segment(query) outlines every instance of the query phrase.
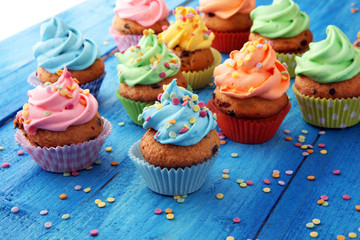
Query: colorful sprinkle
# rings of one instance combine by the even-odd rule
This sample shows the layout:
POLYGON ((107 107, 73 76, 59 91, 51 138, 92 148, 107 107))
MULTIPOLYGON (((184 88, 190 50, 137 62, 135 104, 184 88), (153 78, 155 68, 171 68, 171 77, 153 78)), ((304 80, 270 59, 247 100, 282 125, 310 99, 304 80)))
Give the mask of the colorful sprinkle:
POLYGON ((9 167, 11 165, 7 162, 3 162, 5 163, 2 163, 2 167, 5 168, 9 167))
POLYGON ((340 170, 334 170, 333 173, 335 175, 340 175, 340 170))
POLYGON ((65 220, 69 219, 70 217, 70 215, 68 214, 64 214, 63 216, 62 214, 62 219, 65 220))
POLYGON ((315 176, 309 176, 306 178, 310 181, 311 181, 315 180, 315 176))
POLYGON ((315 231, 311 232, 310 231, 310 236, 313 238, 317 238, 318 237, 318 233, 315 231))
POLYGON ((65 194, 61 194, 60 197, 61 200, 63 200, 67 199, 67 195, 65 194))
POLYGON ((242 220, 241 219, 237 217, 233 219, 233 220, 234 223, 238 223, 242 220))
POLYGON ((345 240, 346 239, 344 235, 337 235, 337 238, 335 239, 340 240, 345 240))
POLYGON ((40 210, 40 215, 47 215, 48 213, 48 211, 46 210, 42 210, 41 212, 40 210))
POLYGON ((220 200, 223 199, 224 195, 222 193, 218 193, 217 195, 216 193, 216 198, 220 200))
POLYGON ((174 214, 170 213, 166 215, 166 218, 169 220, 173 220, 174 218, 174 214))
POLYGON ((260 67, 261 69, 263 65, 262 64, 262 63, 258 62, 256 65, 256 68, 260 69, 260 67))
POLYGON ((115 202, 115 198, 113 198, 109 197, 111 198, 107 198, 107 202, 111 203, 115 202))
POLYGON ((243 182, 241 184, 240 182, 240 187, 243 187, 241 188, 247 187, 247 183, 243 182))
POLYGON ((205 110, 201 110, 200 112, 200 116, 204 118, 205 117, 207 116, 207 112, 205 110))
POLYGON ((166 73, 165 72, 161 72, 160 75, 161 78, 165 78, 166 77, 166 73))
POLYGON ((11 208, 11 212, 14 213, 15 213, 19 212, 19 208, 15 206, 16 207, 11 208))
POLYGON ((272 182, 268 179, 264 179, 264 183, 268 185, 272 182))
POLYGON ((48 229, 52 227, 52 223, 50 222, 46 222, 44 225, 44 227, 48 229))
POLYGON ((177 134, 173 131, 171 131, 170 130, 169 135, 171 138, 176 138, 177 134))
POLYGON ((357 238, 357 234, 353 232, 351 232, 348 234, 349 238, 353 238, 351 239, 357 238))
POLYGON ((286 185, 285 184, 285 182, 281 180, 277 182, 279 183, 278 184, 282 186, 286 185))
POLYGON ((74 170, 71 174, 73 175, 71 176, 78 176, 79 174, 79 172, 75 171, 74 170))
POLYGON ((321 150, 320 153, 324 155, 327 154, 327 150, 321 150))
POLYGON ((101 201, 101 202, 98 203, 98 207, 100 208, 104 208, 106 205, 106 203, 101 201))
POLYGON ((306 224, 306 227, 310 229, 314 228, 315 226, 313 222, 310 222, 306 224))
POLYGON ((238 153, 231 153, 231 157, 236 158, 238 157, 238 153))
POLYGON ((106 152, 111 152, 112 151, 112 147, 106 147, 105 151, 106 149, 106 152))
POLYGON ((90 192, 91 190, 91 188, 85 188, 84 191, 86 193, 90 192))
POLYGON ((195 105, 193 108, 193 111, 196 112, 200 111, 200 109, 199 105, 195 105))
POLYGON ((263 192, 268 193, 272 190, 269 188, 263 188, 263 192))
POLYGON ((77 185, 73 188, 77 191, 78 191, 82 189, 81 185, 77 185))
POLYGON ((162 213, 162 209, 158 208, 156 209, 155 210, 155 214, 157 214, 158 215, 162 213))
POLYGON ((328 196, 326 195, 322 195, 319 197, 325 201, 329 200, 328 199, 328 196))
POLYGON ((355 207, 356 211, 360 211, 360 205, 356 205, 355 207))
POLYGON ((318 219, 313 219, 312 222, 316 225, 318 225, 322 222, 318 219))
POLYGON ((90 235, 93 236, 99 235, 98 234, 98 230, 94 229, 90 231, 90 235))
POLYGON ((117 166, 118 164, 118 162, 116 161, 112 161, 111 164, 111 166, 117 166))
POLYGON ((350 200, 351 197, 349 196, 351 195, 345 194, 341 197, 345 200, 350 200))
POLYGON ((291 136, 287 136, 286 135, 285 140, 290 141, 292 140, 292 137, 291 136))
POLYGON ((242 179, 237 179, 236 182, 240 184, 244 182, 244 180, 242 179))
POLYGON ((247 180, 246 183, 248 186, 252 186, 253 185, 253 181, 249 180, 247 180))
POLYGON ((285 174, 288 175, 292 175, 293 173, 293 171, 292 170, 289 170, 285 171, 285 174))

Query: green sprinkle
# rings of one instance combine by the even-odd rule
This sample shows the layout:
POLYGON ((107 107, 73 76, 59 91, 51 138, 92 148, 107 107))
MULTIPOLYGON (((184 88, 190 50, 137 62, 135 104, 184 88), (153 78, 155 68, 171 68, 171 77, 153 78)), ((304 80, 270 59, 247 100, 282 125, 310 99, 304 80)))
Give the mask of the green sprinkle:
POLYGON ((204 38, 205 40, 209 39, 209 35, 208 34, 204 34, 204 38))
POLYGON ((179 197, 183 198, 186 198, 187 196, 187 194, 182 195, 179 197))
POLYGON ((170 95, 171 100, 172 99, 177 97, 176 93, 172 92, 170 95))
POLYGON ((286 71, 282 71, 281 74, 288 74, 288 72, 286 71))
POLYGON ((63 175, 65 177, 67 177, 71 175, 69 172, 64 172, 63 175))
POLYGON ((166 92, 162 94, 162 96, 165 100, 169 99, 170 96, 168 92, 166 92))
POLYGON ((231 157, 235 158, 239 156, 238 155, 237 153, 231 153, 231 157))
POLYGON ((143 119, 142 114, 139 114, 137 119, 139 120, 137 121, 141 121, 143 119))
POLYGON ((51 85, 53 83, 47 82, 45 82, 44 86, 46 87, 51 85))
POLYGON ((217 120, 217 116, 215 112, 213 115, 214 120, 217 120))
POLYGON ((167 121, 164 125, 164 128, 167 129, 172 125, 168 122, 167 121))
POLYGON ((179 203, 184 203, 185 201, 185 199, 183 198, 178 198, 177 201, 179 203))
POLYGON ((300 131, 304 134, 307 134, 309 132, 306 130, 302 130, 300 131))
POLYGON ((310 229, 314 228, 315 224, 314 226, 314 223, 310 222, 306 224, 306 227, 310 229))
POLYGON ((99 165, 103 162, 101 160, 97 160, 94 162, 96 165, 99 165))
POLYGON ((189 101, 188 104, 190 108, 192 108, 196 105, 191 101, 189 101))
POLYGON ((47 110, 46 112, 45 110, 44 114, 43 112, 44 116, 48 116, 52 113, 51 112, 47 110))
POLYGON ((304 138, 299 138, 298 141, 302 143, 306 141, 305 140, 304 138))
POLYGON ((329 206, 329 203, 327 201, 323 201, 325 202, 321 205, 325 207, 329 206))
POLYGON ((125 122, 119 122, 118 125, 120 126, 124 126, 125 124, 125 122))
POLYGON ((170 131, 169 134, 170 137, 172 138, 176 138, 176 134, 177 135, 174 131, 170 131))
POLYGON ((242 179, 238 179, 235 181, 239 184, 244 182, 244 180, 242 179))
POLYGON ((68 214, 64 214, 62 217, 63 220, 66 220, 70 218, 70 215, 68 214))
POLYGON ((55 84, 55 88, 60 89, 64 88, 62 86, 62 85, 57 84, 56 86, 55 84))

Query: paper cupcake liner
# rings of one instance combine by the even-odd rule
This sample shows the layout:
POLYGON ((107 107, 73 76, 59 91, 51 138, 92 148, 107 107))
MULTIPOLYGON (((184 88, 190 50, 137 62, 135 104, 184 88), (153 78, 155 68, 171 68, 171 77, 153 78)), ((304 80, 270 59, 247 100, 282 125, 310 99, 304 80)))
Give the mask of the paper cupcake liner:
POLYGON ((118 47, 119 51, 128 49, 129 47, 137 45, 143 35, 121 35, 112 27, 110 27, 109 32, 112 36, 118 47))
POLYGON ((143 119, 139 120, 138 121, 138 117, 141 113, 142 114, 144 108, 147 106, 151 105, 151 104, 144 102, 136 101, 129 99, 126 98, 120 94, 118 90, 116 92, 117 99, 118 98, 127 112, 133 122, 138 125, 141 126, 143 125, 144 121, 143 119))
POLYGON ((144 179, 148 187, 153 191, 160 194, 173 196, 178 195, 190 194, 198 190, 203 184, 212 166, 217 158, 219 154, 219 150, 209 159, 201 163, 188 167, 176 169, 171 168, 171 169, 156 167, 154 165, 150 165, 144 158, 140 150, 140 146, 141 140, 135 142, 129 150, 129 156, 144 179))
POLYGON ((244 119, 232 117, 225 114, 218 110, 212 102, 211 98, 207 104, 210 111, 217 114, 217 122, 219 127, 222 131, 226 137, 236 142, 248 144, 257 144, 265 142, 271 139, 276 133, 283 120, 289 111, 291 107, 290 101, 284 109, 274 116, 268 118, 262 119, 244 119))
POLYGON ((300 56, 302 55, 301 53, 299 54, 293 53, 291 54, 277 53, 277 59, 282 63, 286 63, 288 67, 287 66, 287 71, 288 71, 291 78, 294 78, 296 76, 295 73, 296 63, 295 58, 296 56, 300 56))
POLYGON ((212 43, 212 47, 223 53, 229 53, 234 50, 240 50, 243 46, 248 40, 250 32, 220 32, 214 31, 212 32, 216 35, 212 43))
POLYGON ((213 75, 214 68, 220 64, 222 59, 221 55, 216 49, 212 48, 211 49, 212 53, 214 57, 214 60, 212 64, 207 68, 203 70, 190 72, 192 71, 182 71, 182 72, 184 76, 187 81, 187 83, 191 85, 192 89, 198 89, 203 88, 208 85, 208 84, 211 80, 213 75))
POLYGON ((100 134, 96 139, 76 144, 66 145, 62 147, 59 146, 55 148, 53 147, 48 148, 44 147, 36 147, 30 144, 24 135, 20 130, 17 130, 15 137, 16 142, 22 146, 29 154, 40 167, 45 170, 51 172, 56 172, 60 173, 65 172, 71 172, 81 170, 93 164, 96 160, 98 156, 100 150, 105 140, 110 134, 112 130, 112 125, 107 119, 103 118, 104 123, 102 132, 100 134))
POLYGON ((315 98, 304 95, 297 90, 293 84, 292 90, 293 89, 300 109, 303 117, 305 121, 312 125, 320 127, 329 128, 344 128, 353 126, 357 124, 360 120, 360 97, 355 98, 337 99, 315 98))
MULTIPOLYGON (((83 89, 89 89, 91 94, 96 98, 97 98, 102 82, 106 75, 106 74, 105 70, 104 73, 98 78, 90 82, 81 85, 79 86, 83 89)), ((44 85, 43 83, 39 81, 38 77, 36 76, 36 72, 32 72, 34 73, 31 73, 27 80, 29 84, 35 87, 40 85, 44 85)))

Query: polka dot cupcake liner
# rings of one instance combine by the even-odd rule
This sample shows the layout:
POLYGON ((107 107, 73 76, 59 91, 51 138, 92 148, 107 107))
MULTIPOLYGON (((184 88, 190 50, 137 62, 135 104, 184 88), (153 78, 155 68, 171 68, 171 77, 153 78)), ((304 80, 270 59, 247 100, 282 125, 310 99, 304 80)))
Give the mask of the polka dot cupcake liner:
POLYGON ((112 26, 109 30, 110 35, 111 35, 116 43, 119 50, 119 51, 128 49, 129 47, 137 45, 143 35, 120 35, 112 26))
POLYGON ((250 32, 222 32, 212 31, 215 35, 215 37, 212 44, 212 47, 216 49, 222 53, 229 53, 234 50, 240 50, 243 46, 248 40, 250 32))
POLYGON ((209 67, 204 70, 196 71, 190 72, 192 71, 182 71, 183 74, 188 83, 189 84, 190 84, 193 90, 203 88, 208 85, 212 78, 213 74, 214 68, 220 64, 222 59, 221 55, 216 49, 212 48, 211 49, 212 53, 214 57, 214 61, 213 62, 209 67))
POLYGON ((171 169, 156 167, 154 165, 150 165, 144 158, 140 150, 140 146, 141 140, 138 140, 129 150, 129 156, 140 173, 145 181, 145 182, 150 189, 155 192, 164 195, 174 196, 175 195, 183 195, 192 193, 198 190, 204 183, 209 172, 215 161, 219 155, 219 150, 209 159, 201 163, 188 167, 176 169, 171 168, 171 169))
POLYGON ((332 99, 320 98, 309 97, 300 93, 293 84, 292 90, 293 89, 300 109, 303 117, 305 121, 312 125, 320 127, 329 128, 344 128, 353 126, 357 124, 360 120, 360 97, 336 99, 332 99))
MULTIPOLYGON (((106 75, 106 74, 105 70, 104 73, 98 78, 90 82, 81 85, 79 86, 83 89, 89 89, 91 94, 96 98, 97 98, 102 82, 106 75)), ((33 72, 28 78, 28 83, 33 86, 36 87, 40 85, 44 85, 45 84, 41 83, 36 75, 36 72, 33 72)))
POLYGON ((295 59, 296 56, 300 56, 303 54, 294 54, 296 53, 291 54, 277 53, 277 59, 282 63, 286 63, 287 67, 287 69, 291 78, 294 78, 296 76, 295 73, 296 62, 295 59))
POLYGON ((36 147, 30 144, 22 132, 18 129, 15 135, 15 139, 17 143, 21 145, 29 154, 38 165, 43 169, 50 172, 58 172, 56 173, 71 172, 81 170, 86 168, 93 164, 97 159, 98 155, 103 144, 106 139, 110 134, 112 130, 112 125, 107 119, 103 118, 103 129, 99 136, 93 140, 87 141, 82 143, 67 145, 61 147, 59 146, 55 148, 53 147, 48 148, 46 147, 36 147))

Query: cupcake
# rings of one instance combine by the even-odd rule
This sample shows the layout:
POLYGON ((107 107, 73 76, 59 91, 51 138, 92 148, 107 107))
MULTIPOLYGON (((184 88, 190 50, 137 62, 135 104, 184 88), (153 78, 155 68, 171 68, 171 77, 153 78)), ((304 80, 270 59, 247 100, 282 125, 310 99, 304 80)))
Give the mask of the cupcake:
POLYGON ((138 125, 142 125, 144 121, 138 120, 138 116, 142 113, 144 107, 155 103, 159 94, 163 92, 162 86, 165 84, 169 84, 174 78, 178 78, 178 85, 187 88, 187 82, 180 70, 180 60, 175 54, 171 53, 162 40, 155 35, 153 30, 144 30, 144 35, 136 46, 132 46, 128 49, 116 54, 117 57, 120 63, 117 68, 120 83, 119 90, 115 93, 133 121, 138 125))
POLYGON ((343 128, 352 126, 360 122, 360 50, 351 45, 350 41, 340 29, 331 25, 326 28, 327 38, 319 42, 310 44, 310 49, 300 57, 296 57, 297 66, 295 70, 296 76, 293 88, 302 114, 305 121, 316 126, 330 128, 343 128))
POLYGON ((308 49, 310 41, 312 43, 312 34, 309 28, 310 21, 306 13, 300 11, 298 5, 291 0, 273 0, 272 5, 264 6, 260 6, 254 9, 250 14, 253 21, 249 38, 250 41, 256 40, 262 37, 266 40, 270 41, 271 40, 273 44, 273 48, 277 53, 277 59, 281 62, 286 63, 288 67, 287 69, 291 77, 295 77, 294 69, 296 64, 295 57, 300 55, 308 49))
POLYGON ((213 112, 217 113, 218 125, 225 135, 232 140, 237 142, 251 144, 261 143, 269 140, 274 136, 282 121, 290 109, 290 104, 286 92, 289 87, 290 81, 290 77, 286 69, 276 58, 276 53, 268 42, 262 38, 258 40, 246 43, 240 51, 234 51, 230 53, 230 58, 224 61, 224 63, 215 68, 214 75, 216 88, 213 93, 212 99, 207 104, 213 112))
POLYGON ((67 25, 61 20, 55 17, 42 24, 40 30, 40 41, 33 46, 34 55, 38 65, 37 71, 29 76, 28 81, 32 86, 42 85, 46 82, 55 83, 59 77, 56 71, 64 69, 65 66, 73 77, 79 81, 79 85, 84 89, 90 89, 91 93, 96 97, 97 96, 102 82, 105 76, 104 63, 100 56, 99 48, 93 40, 86 38, 79 32, 75 29, 67 25))
POLYGON ((187 81, 193 89, 197 89, 205 87, 211 80, 214 68, 221 62, 221 56, 219 52, 210 47, 215 36, 212 32, 208 30, 197 11, 190 7, 177 7, 174 11, 176 18, 176 22, 172 24, 158 36, 166 43, 168 48, 172 50, 181 60, 181 69, 187 81))
POLYGON ((248 40, 252 23, 250 16, 250 12, 255 8, 255 0, 243 0, 237 1, 225 0, 200 0, 199 3, 200 4, 199 11, 203 13, 202 17, 207 27, 212 30, 215 35, 215 38, 212 44, 213 47, 221 52, 229 53, 233 50, 240 49, 248 40))
POLYGON ((136 0, 117 0, 115 10, 114 8, 115 15, 112 22, 112 26, 109 31, 113 37, 120 51, 125 50, 131 46, 136 45, 141 38, 144 30, 150 28, 154 30, 157 35, 162 31, 162 27, 170 25, 167 19, 169 12, 168 8, 164 0, 144 0, 140 1, 136 0))
POLYGON ((98 112, 98 104, 95 98, 89 93, 89 89, 82 90, 76 81, 71 77, 71 73, 65 68, 58 81, 52 84, 48 81, 42 86, 38 86, 34 89, 28 91, 29 101, 24 105, 22 110, 18 112, 14 121, 15 128, 18 128, 15 136, 16 140, 32 157, 38 165, 46 171, 57 172, 68 172, 80 170, 89 166, 95 161, 100 150, 105 140, 110 133, 112 128, 110 122, 100 116, 98 112))
POLYGON ((358 32, 357 37, 358 39, 353 43, 353 47, 354 46, 359 49, 360 49, 360 32, 358 32))
POLYGON ((215 117, 205 106, 204 102, 198 100, 198 95, 192 93, 177 85, 175 79, 168 85, 164 85, 165 92, 159 96, 161 102, 157 102, 153 105, 146 107, 140 116, 145 120, 143 127, 148 130, 141 139, 132 146, 129 151, 129 155, 139 171, 143 176, 148 187, 155 192, 166 195, 179 195, 188 194, 196 191, 202 186, 211 167, 218 156, 220 142, 218 134, 215 129, 216 125, 215 117))

